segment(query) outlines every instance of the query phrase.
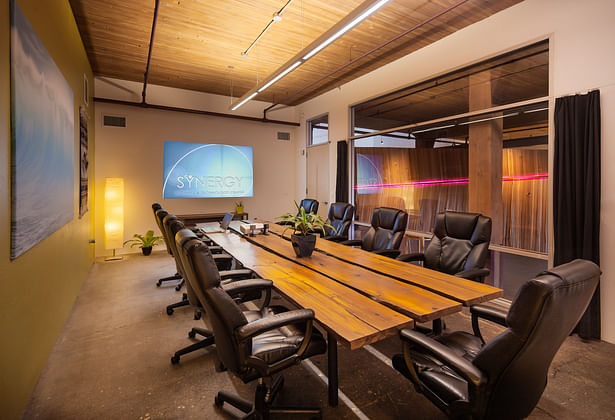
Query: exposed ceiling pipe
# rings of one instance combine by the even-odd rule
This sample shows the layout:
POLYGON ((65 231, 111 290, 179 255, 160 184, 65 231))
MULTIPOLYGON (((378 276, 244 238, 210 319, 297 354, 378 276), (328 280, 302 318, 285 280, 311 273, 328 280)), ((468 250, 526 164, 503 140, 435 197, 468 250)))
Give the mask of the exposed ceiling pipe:
POLYGON ((292 126, 300 126, 300 123, 296 122, 253 117, 209 111, 194 109, 168 106, 142 103, 144 102, 136 102, 94 97, 94 101, 98 102, 107 103, 153 109, 186 113, 219 117, 245 120, 249 121, 292 126))
POLYGON ((344 69, 380 49, 385 47, 395 41, 431 22, 436 19, 449 12, 466 3, 471 0, 462 0, 445 9, 433 16, 425 20, 403 32, 397 35, 391 39, 379 45, 337 68, 313 82, 308 84, 296 91, 288 95, 266 108, 263 113, 265 118, 268 111, 275 107, 292 98, 304 91, 330 77, 334 74, 344 69))
POLYGON ((146 104, 146 89, 148 80, 150 63, 151 61, 152 50, 158 14, 160 1, 156 0, 153 18, 151 33, 147 60, 146 69, 144 74, 144 78, 142 96, 142 104, 146 104))

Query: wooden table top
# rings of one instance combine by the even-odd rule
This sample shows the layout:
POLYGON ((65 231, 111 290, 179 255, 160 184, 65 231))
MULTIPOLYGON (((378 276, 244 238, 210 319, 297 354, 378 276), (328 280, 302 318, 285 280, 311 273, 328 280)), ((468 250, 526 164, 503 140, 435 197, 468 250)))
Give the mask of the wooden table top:
POLYGON ((276 289, 288 299, 300 307, 313 309, 317 320, 326 330, 351 349, 356 349, 368 344, 379 341, 389 336, 397 334, 400 329, 414 326, 414 321, 410 318, 376 302, 365 296, 317 272, 288 260, 250 242, 234 233, 207 233, 209 238, 238 260, 247 268, 254 270, 259 276, 272 280, 276 289))
MULTIPOLYGON (((464 279, 419 266, 376 254, 360 249, 325 240, 317 240, 316 249, 326 253, 338 259, 402 281, 430 291, 468 306, 497 298, 503 296, 503 290, 492 286, 464 279)), ((270 231, 280 235, 284 232, 285 227, 270 222, 270 231)), ((289 229, 284 233, 284 238, 289 238, 293 230, 289 229)))
MULTIPOLYGON (((255 243, 279 255, 326 276, 352 288, 374 300, 408 316, 419 322, 425 322, 461 311, 462 304, 419 287, 402 282, 387 276, 370 271, 364 268, 338 259, 321 252, 314 252, 311 257, 303 258, 297 258, 290 242, 274 234, 267 235, 257 235, 253 237, 244 237, 250 242, 255 243)), ((317 238, 317 242, 324 241, 317 238)))

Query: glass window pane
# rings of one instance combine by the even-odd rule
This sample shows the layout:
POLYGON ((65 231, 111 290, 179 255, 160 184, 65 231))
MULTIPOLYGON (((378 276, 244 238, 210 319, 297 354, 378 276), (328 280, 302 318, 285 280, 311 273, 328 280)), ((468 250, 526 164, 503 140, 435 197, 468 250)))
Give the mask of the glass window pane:
POLYGON ((324 115, 307 121, 308 129, 308 145, 314 145, 326 143, 328 142, 328 115, 324 115))

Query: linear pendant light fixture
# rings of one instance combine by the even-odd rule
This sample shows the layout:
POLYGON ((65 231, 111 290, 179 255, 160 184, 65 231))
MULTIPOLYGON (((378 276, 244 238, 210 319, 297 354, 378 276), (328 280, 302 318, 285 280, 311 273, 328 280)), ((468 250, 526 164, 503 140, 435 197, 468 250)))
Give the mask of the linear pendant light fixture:
POLYGON ((292 71, 309 59, 332 43, 381 8, 391 0, 367 0, 323 34, 289 60, 277 70, 264 80, 264 84, 260 87, 254 88, 246 93, 231 105, 230 109, 234 111, 292 71))

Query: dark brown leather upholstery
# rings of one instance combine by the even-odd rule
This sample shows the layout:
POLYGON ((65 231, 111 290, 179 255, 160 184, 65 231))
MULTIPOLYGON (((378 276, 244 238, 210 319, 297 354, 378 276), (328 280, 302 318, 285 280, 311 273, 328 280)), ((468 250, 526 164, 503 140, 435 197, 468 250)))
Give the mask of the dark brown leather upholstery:
POLYGON ((299 207, 303 207, 305 209, 306 213, 312 213, 317 214, 319 206, 319 202, 317 200, 313 199, 306 198, 300 201, 299 207))
MULTIPOLYGON (((394 367, 412 381, 418 391, 423 393, 451 417, 470 416, 477 419, 518 419, 527 417, 537 404, 547 383, 548 369, 554 356, 564 340, 571 332, 586 309, 599 281, 600 270, 594 263, 584 260, 576 260, 550 270, 529 281, 521 287, 507 314, 500 315, 508 329, 484 345, 479 337, 463 332, 456 332, 431 338, 412 330, 402 330, 401 337, 404 344, 404 354, 396 355, 393 360, 394 367)), ((472 308, 473 315, 480 314, 481 310, 478 305, 472 308)), ((494 308, 489 308, 489 317, 495 317, 494 308)))
POLYGON ((490 218, 476 213, 469 213, 446 211, 437 214, 434 229, 434 234, 424 253, 405 254, 397 258, 403 261, 423 261, 423 266, 428 268, 465 278, 483 282, 485 276, 489 275, 489 270, 483 268, 488 255, 492 223, 490 218))
POLYGON ((395 257, 399 255, 399 248, 404 236, 408 218, 407 213, 403 210, 385 207, 375 208, 372 214, 371 227, 361 240, 353 240, 341 242, 351 246, 360 245, 362 249, 391 257, 395 257))
POLYGON ((339 241, 348 239, 349 228, 350 228, 354 214, 354 206, 349 203, 332 203, 329 208, 327 221, 335 230, 328 227, 324 227, 324 233, 323 238, 328 240, 339 241))

